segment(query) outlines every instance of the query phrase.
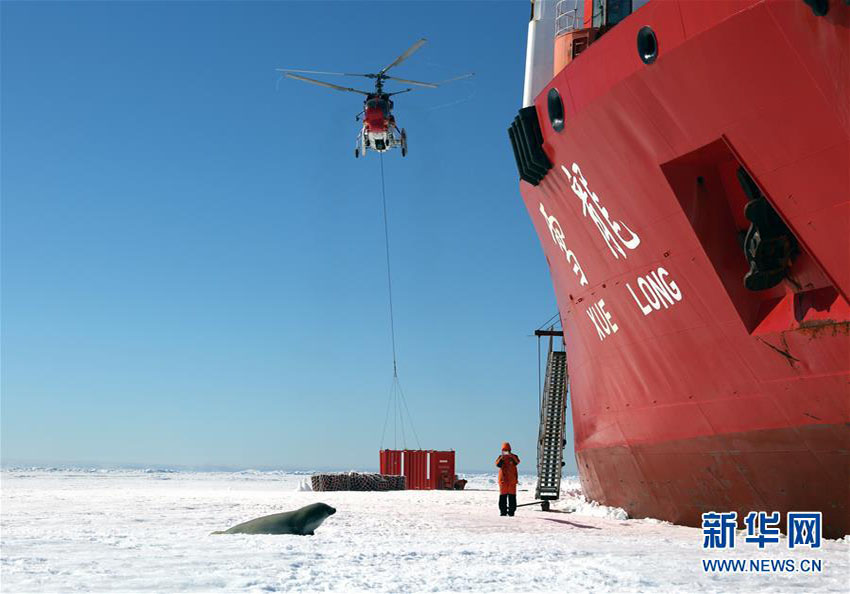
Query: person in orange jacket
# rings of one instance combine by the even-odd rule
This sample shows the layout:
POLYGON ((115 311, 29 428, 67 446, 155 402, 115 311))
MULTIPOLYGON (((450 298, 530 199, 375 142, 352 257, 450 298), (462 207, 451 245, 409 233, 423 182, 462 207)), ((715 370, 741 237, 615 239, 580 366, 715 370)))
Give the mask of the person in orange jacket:
POLYGON ((514 516, 516 508, 516 490, 518 479, 517 465, 520 463, 519 457, 511 452, 511 444, 505 441, 502 445, 502 453, 496 460, 496 466, 499 467, 498 480, 500 491, 499 503, 500 515, 514 516))

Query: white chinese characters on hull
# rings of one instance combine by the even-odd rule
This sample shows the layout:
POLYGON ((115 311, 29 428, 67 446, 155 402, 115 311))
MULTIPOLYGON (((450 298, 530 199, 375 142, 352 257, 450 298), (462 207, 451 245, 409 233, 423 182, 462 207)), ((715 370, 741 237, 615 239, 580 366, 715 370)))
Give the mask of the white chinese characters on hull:
POLYGON ((571 189, 582 202, 582 212, 585 217, 590 217, 605 241, 609 249, 616 259, 627 258, 625 249, 630 250, 636 249, 640 243, 640 238, 624 222, 617 220, 611 220, 608 210, 602 205, 598 196, 588 188, 588 184, 577 163, 572 163, 572 172, 562 165, 562 169, 567 178, 571 181, 571 189))
POLYGON ((566 246, 565 239, 565 235, 561 226, 556 217, 548 215, 542 202, 539 205, 539 209, 547 223, 552 239, 565 255, 567 262, 572 264, 572 271, 579 279, 580 286, 588 286, 588 281, 582 269, 574 252, 566 246))

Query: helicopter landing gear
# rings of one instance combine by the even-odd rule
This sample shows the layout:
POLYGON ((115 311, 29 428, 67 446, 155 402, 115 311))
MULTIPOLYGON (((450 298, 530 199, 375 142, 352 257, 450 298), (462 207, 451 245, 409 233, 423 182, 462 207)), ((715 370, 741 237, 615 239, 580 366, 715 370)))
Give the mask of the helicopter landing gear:
POLYGON ((407 140, 406 133, 405 129, 401 129, 401 151, 402 157, 406 157, 407 153, 407 140))
POLYGON ((368 140, 366 139, 365 135, 361 130, 358 134, 355 141, 355 158, 359 158, 361 155, 366 158, 366 153, 368 144, 368 140))

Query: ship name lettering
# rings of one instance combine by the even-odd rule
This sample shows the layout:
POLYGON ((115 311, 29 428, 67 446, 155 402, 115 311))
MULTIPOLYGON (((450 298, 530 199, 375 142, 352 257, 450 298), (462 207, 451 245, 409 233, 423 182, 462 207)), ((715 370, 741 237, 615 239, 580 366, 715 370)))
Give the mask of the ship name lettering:
POLYGON ((605 304, 604 299, 601 299, 591 305, 587 310, 587 314, 594 325, 599 337, 600 341, 604 341, 608 337, 616 333, 619 329, 618 325, 614 322, 611 313, 605 309, 605 304))
POLYGON ((677 284, 670 276, 666 269, 659 267, 648 275, 637 277, 636 284, 646 303, 643 303, 629 283, 626 283, 626 287, 642 312, 644 316, 648 315, 663 308, 667 309, 682 300, 683 296, 681 291, 677 284))
POLYGON ((612 221, 608 211, 600 202, 599 197, 589 189, 587 180, 583 175, 577 163, 572 163, 572 172, 563 165, 561 167, 567 179, 571 181, 571 189, 582 202, 582 212, 585 217, 589 217, 594 223, 602 236, 615 259, 628 258, 624 249, 633 250, 640 245, 640 238, 624 222, 616 220, 612 221))
POLYGON ((579 277, 580 286, 584 286, 588 285, 587 279, 582 269, 574 252, 566 246, 565 239, 565 235, 561 226, 555 216, 549 216, 546 212, 544 205, 540 202, 539 207, 540 211, 546 221, 553 240, 559 247, 564 254, 568 263, 572 263, 572 270, 575 275, 579 277))

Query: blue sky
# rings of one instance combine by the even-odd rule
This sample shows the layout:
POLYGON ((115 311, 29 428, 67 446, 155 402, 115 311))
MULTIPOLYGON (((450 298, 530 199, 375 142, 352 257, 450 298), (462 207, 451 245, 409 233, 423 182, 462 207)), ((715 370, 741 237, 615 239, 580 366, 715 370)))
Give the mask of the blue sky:
POLYGON ((398 97, 395 114, 409 134, 410 153, 385 155, 400 377, 421 443, 425 448, 456 448, 460 470, 489 468, 502 440, 509 439, 532 471, 537 431, 536 341, 528 334, 556 310, 547 267, 522 202, 506 130, 521 101, 528 3, 520 2, 2 3, 2 461, 301 468, 375 468, 392 374, 378 156, 353 159, 359 97, 287 80, 276 86, 275 66, 369 72, 381 68, 422 35, 430 42, 395 74, 431 81, 474 70, 475 79, 398 97))

